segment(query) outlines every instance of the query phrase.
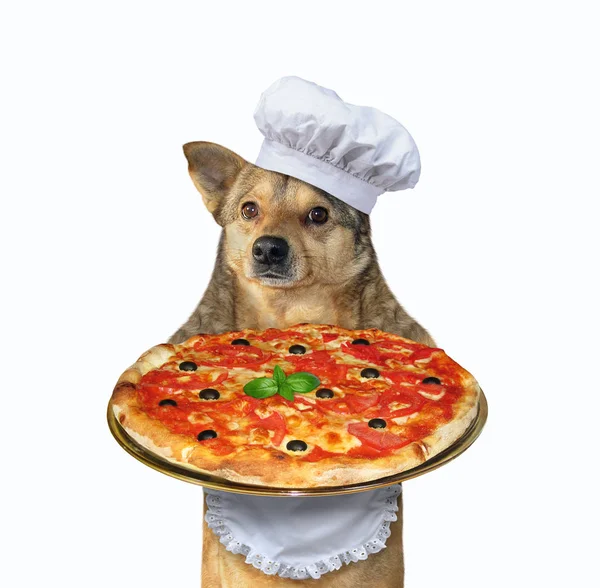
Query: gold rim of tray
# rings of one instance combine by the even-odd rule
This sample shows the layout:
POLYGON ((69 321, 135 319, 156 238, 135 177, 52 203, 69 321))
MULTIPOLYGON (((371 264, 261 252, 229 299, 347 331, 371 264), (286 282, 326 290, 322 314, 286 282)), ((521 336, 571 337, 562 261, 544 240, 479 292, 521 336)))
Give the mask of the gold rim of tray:
POLYGON ((381 488, 409 480, 441 467, 457 457, 469 448, 479 436, 487 420, 488 410, 487 401, 482 391, 479 401, 477 415, 469 427, 459 439, 446 449, 417 467, 389 476, 366 482, 351 485, 314 488, 280 488, 237 483, 196 470, 168 460, 149 451, 131 438, 117 420, 110 404, 107 416, 110 431, 122 448, 135 458, 151 468, 169 476, 194 484, 212 489, 244 494, 276 496, 327 496, 353 493, 381 488))

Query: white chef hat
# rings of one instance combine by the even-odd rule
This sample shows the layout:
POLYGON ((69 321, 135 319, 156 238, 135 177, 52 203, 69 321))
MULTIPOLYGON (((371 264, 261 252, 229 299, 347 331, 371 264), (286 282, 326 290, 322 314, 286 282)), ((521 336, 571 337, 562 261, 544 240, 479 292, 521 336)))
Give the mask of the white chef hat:
POLYGON ((370 213, 379 195, 386 191, 395 191, 415 187, 420 175, 420 156, 414 140, 405 128, 396 120, 375 108, 354 105, 344 102, 334 91, 294 76, 278 79, 262 94, 254 114, 258 128, 265 137, 256 162, 257 166, 292 176, 318 187, 365 213, 370 213))

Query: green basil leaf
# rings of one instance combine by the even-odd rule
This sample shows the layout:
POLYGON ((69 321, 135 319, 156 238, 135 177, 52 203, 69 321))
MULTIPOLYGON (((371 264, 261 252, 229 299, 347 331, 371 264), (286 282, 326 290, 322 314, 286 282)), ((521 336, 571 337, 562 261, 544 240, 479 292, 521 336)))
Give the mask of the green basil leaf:
POLYGON ((303 393, 312 391, 320 384, 320 380, 313 374, 306 372, 298 372, 287 376, 286 382, 291 388, 295 392, 303 393))
POLYGON ((290 401, 294 401, 294 392, 290 386, 286 381, 279 386, 279 394, 286 399, 290 401))
POLYGON ((243 389, 246 394, 255 398, 266 398, 275 395, 278 390, 278 385, 272 378, 263 377, 252 380, 244 385, 243 389))
POLYGON ((277 365, 274 368, 273 375, 273 379, 277 384, 279 386, 285 382, 286 378, 286 376, 282 368, 277 365))

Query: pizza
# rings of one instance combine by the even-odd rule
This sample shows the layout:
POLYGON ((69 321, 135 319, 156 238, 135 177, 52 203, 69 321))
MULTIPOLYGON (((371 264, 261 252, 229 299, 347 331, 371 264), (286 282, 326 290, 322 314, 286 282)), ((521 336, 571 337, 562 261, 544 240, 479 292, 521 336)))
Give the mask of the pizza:
POLYGON ((219 334, 199 334, 180 344, 160 344, 149 350, 119 378, 108 407, 128 435, 142 446, 169 461, 234 482, 282 488, 312 488, 360 483, 396 474, 419 465, 444 450, 463 435, 477 415, 480 388, 474 378, 442 351, 377 329, 349 330, 332 325, 300 324, 286 329, 244 330, 219 334))

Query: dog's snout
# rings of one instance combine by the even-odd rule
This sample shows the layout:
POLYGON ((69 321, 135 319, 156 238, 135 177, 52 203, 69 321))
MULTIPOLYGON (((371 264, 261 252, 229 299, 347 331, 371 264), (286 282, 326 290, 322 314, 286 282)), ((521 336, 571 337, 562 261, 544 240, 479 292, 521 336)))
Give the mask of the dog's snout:
POLYGON ((287 256, 289 249, 287 241, 281 238, 272 236, 262 236, 255 241, 253 245, 252 251, 254 259, 259 263, 272 265, 283 261, 287 256))

